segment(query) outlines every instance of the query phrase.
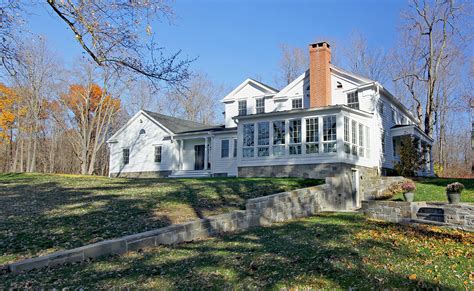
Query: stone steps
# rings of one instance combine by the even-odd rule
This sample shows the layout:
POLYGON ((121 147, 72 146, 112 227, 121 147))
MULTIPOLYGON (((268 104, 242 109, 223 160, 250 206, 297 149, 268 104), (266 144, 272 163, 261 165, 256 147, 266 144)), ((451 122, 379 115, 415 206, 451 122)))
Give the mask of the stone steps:
POLYGON ((445 221, 444 211, 442 208, 430 207, 420 207, 417 212, 416 214, 417 220, 428 221, 433 222, 439 222, 444 223, 445 221))

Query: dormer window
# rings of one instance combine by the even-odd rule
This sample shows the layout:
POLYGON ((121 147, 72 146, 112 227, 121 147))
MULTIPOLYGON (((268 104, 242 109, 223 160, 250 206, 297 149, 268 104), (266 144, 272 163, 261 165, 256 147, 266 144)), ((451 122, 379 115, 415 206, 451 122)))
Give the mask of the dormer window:
POLYGON ((247 101, 245 100, 240 100, 242 101, 238 101, 238 112, 239 116, 243 116, 247 115, 247 101))
POLYGON ((265 111, 265 102, 264 98, 257 98, 256 101, 256 112, 257 114, 262 113, 266 112, 265 111))
POLYGON ((303 108, 303 102, 302 98, 294 98, 296 99, 292 99, 292 109, 299 109, 303 108))
POLYGON ((356 91, 347 94, 347 106, 351 108, 358 109, 359 109, 359 105, 358 92, 356 91))

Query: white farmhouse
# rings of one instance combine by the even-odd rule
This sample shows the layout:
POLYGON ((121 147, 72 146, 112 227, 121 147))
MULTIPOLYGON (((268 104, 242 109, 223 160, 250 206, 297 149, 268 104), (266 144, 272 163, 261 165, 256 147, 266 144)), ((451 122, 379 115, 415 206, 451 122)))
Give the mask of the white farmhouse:
POLYGON ((310 44, 310 68, 304 73, 280 91, 262 83, 251 79, 246 80, 222 99, 225 109, 225 124, 220 126, 209 126, 143 110, 139 112, 122 128, 107 141, 110 147, 110 176, 133 177, 198 177, 221 176, 256 177, 297 177, 320 178, 342 176, 349 176, 355 188, 364 177, 385 175, 392 171, 399 158, 398 153, 401 136, 410 135, 417 139, 427 162, 419 174, 432 176, 433 170, 431 151, 433 140, 418 127, 416 117, 379 83, 343 70, 331 64, 331 50, 328 42, 310 44))

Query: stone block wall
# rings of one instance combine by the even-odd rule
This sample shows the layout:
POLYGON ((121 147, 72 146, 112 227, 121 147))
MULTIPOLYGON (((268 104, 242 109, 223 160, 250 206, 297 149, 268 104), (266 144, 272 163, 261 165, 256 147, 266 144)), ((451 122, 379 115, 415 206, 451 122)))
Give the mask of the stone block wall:
POLYGON ((362 210, 365 216, 376 219, 399 223, 402 222, 409 222, 412 218, 413 207, 415 207, 414 203, 407 202, 389 201, 380 201, 370 200, 368 201, 362 201, 362 210))
POLYGON ((361 199, 368 200, 372 200, 377 198, 381 196, 382 192, 388 189, 392 184, 402 182, 407 180, 406 178, 399 176, 392 176, 388 177, 382 176, 377 177, 369 176, 364 180, 361 180, 361 190, 364 195, 361 199))
POLYGON ((246 210, 239 210, 186 223, 173 225, 166 227, 93 244, 74 249, 56 252, 48 255, 20 261, 8 265, 8 270, 15 273, 68 263, 78 262, 114 254, 122 254, 129 251, 136 251, 144 248, 162 245, 169 245, 192 241, 216 235, 221 233, 239 231, 258 226, 267 225, 276 222, 280 222, 296 218, 311 216, 328 207, 324 200, 324 193, 328 189, 327 185, 322 185, 251 199, 247 201, 246 210))

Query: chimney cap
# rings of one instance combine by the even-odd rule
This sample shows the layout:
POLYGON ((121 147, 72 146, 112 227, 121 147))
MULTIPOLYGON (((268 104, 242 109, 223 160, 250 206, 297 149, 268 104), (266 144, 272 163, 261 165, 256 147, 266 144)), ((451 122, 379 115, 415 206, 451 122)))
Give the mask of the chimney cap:
POLYGON ((324 47, 330 48, 330 46, 328 42, 324 41, 322 42, 312 43, 311 42, 309 46, 313 48, 324 47))

